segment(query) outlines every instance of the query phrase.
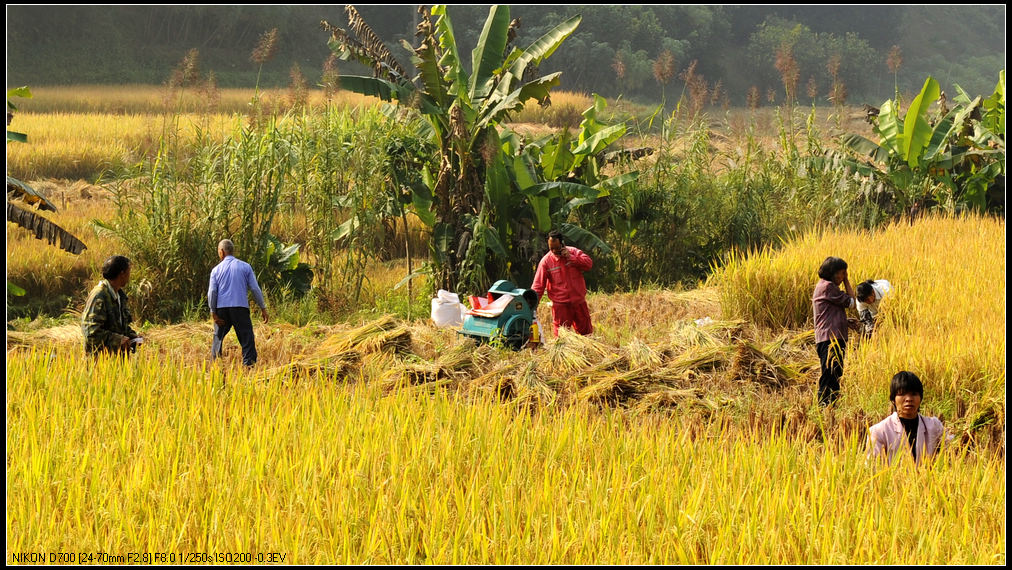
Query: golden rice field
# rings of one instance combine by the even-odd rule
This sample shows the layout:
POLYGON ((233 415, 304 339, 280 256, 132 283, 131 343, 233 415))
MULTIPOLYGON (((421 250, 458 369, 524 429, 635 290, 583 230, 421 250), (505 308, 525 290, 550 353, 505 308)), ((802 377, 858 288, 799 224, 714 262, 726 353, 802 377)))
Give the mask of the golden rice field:
MULTIPOLYGON (((71 87, 32 87, 32 99, 14 99, 18 108, 11 129, 28 134, 28 144, 7 145, 8 172, 24 181, 44 178, 96 180, 103 172, 120 172, 155 154, 161 141, 169 137, 185 144, 200 133, 213 137, 223 137, 232 132, 235 124, 247 122, 253 108, 251 102, 257 97, 259 107, 266 113, 283 113, 291 107, 289 93, 285 90, 221 89, 212 105, 205 94, 193 89, 171 93, 161 86, 75 86, 71 87)), ((576 126, 582 118, 580 114, 593 103, 586 94, 560 92, 553 95, 554 106, 545 109, 532 104, 517 116, 518 122, 576 126)), ((322 90, 310 90, 306 106, 317 109, 325 106, 356 107, 375 105, 378 99, 341 90, 328 99, 322 90)))
POLYGON ((132 360, 83 358, 76 324, 8 335, 7 376, 8 554, 41 551, 286 553, 286 562, 485 564, 787 563, 852 564, 1005 564, 1004 325, 1004 282, 1004 222, 988 218, 935 217, 870 233, 828 231, 804 236, 778 250, 732 260, 709 287, 693 291, 647 290, 589 297, 595 336, 564 335, 536 351, 514 353, 466 344, 447 329, 381 317, 357 326, 257 324, 260 364, 250 373, 237 369, 235 340, 230 340, 223 368, 207 366, 208 322, 144 328, 145 346, 132 360), (804 306, 825 252, 848 259, 852 279, 887 278, 895 288, 876 336, 848 351, 840 406, 824 411, 814 404, 813 387, 818 370, 804 306), (914 370, 925 380, 924 412, 940 416, 956 439, 930 467, 878 466, 865 462, 864 430, 887 414, 888 379, 899 368, 914 370), (945 293, 952 282, 967 293, 957 304, 945 293))
POLYGON ((829 255, 841 257, 849 264, 848 271, 853 286, 867 279, 887 279, 895 289, 883 307, 877 334, 847 350, 844 390, 866 406, 881 399, 881 392, 888 380, 883 371, 908 369, 916 372, 924 381, 928 396, 947 400, 946 413, 982 407, 1001 408, 1000 422, 1004 425, 1005 351, 1005 223, 1002 218, 969 216, 964 218, 933 217, 912 222, 895 222, 873 233, 810 232, 774 251, 769 248, 749 256, 734 255, 713 280, 720 285, 722 306, 728 314, 770 327, 799 326, 811 321, 811 294, 819 265, 829 255))
MULTIPOLYGON (((162 86, 86 86, 32 86, 32 99, 15 99, 18 109, 10 128, 28 135, 28 144, 7 145, 8 173, 23 180, 47 178, 94 181, 105 172, 120 172, 155 154, 164 134, 184 145, 200 132, 207 136, 220 137, 232 132, 234 124, 248 122, 255 95, 263 112, 282 113, 291 107, 288 90, 220 89, 215 100, 209 102, 207 95, 193 89, 170 93, 162 86)), ((582 118, 581 113, 594 103, 589 94, 560 91, 552 94, 552 105, 543 108, 532 101, 513 118, 512 127, 525 135, 540 136, 561 127, 577 128, 582 118)), ((713 110, 709 122, 723 135, 715 136, 714 144, 729 144, 755 125, 764 144, 776 148, 778 123, 773 109, 745 109, 713 110)), ((864 133, 869 129, 855 109, 819 108, 816 126, 826 132, 843 129, 847 132, 864 133)), ((377 99, 341 90, 328 99, 322 90, 309 90, 307 106, 314 110, 329 105, 352 108, 378 104, 377 99)), ((611 101, 605 114, 606 120, 624 120, 629 117, 648 117, 655 109, 625 101, 611 101)), ((656 136, 630 126, 629 143, 634 146, 657 146, 656 136)), ((671 115, 660 113, 653 122, 658 125, 671 115)))

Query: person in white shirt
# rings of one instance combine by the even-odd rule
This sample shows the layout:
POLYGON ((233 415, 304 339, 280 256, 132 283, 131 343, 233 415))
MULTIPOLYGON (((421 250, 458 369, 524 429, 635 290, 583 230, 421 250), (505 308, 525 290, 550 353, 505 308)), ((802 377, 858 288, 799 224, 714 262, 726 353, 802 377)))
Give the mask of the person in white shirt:
POLYGON ((881 299, 891 291, 891 284, 886 280, 868 280, 859 284, 856 289, 856 309, 858 312, 860 322, 864 324, 865 334, 869 335, 873 332, 874 328, 875 319, 879 310, 881 299))

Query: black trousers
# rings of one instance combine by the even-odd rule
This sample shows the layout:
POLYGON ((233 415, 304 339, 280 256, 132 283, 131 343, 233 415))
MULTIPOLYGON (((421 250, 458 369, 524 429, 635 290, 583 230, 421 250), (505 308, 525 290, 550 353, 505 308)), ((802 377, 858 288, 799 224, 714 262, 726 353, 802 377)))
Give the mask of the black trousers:
POLYGON ((223 340, 231 329, 235 328, 236 336, 242 348, 243 365, 252 366, 257 361, 257 354, 249 307, 219 307, 215 313, 225 322, 224 326, 214 325, 214 334, 211 357, 212 361, 221 355, 223 340))
POLYGON ((840 379, 843 373, 843 365, 846 349, 846 339, 832 339, 815 344, 820 363, 821 373, 819 380, 818 390, 819 402, 823 405, 827 405, 838 399, 840 388, 840 379))

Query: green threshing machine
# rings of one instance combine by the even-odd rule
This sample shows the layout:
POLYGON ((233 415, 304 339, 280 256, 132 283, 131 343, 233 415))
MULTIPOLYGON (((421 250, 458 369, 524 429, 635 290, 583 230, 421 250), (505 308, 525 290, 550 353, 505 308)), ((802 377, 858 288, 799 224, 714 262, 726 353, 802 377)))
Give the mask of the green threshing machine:
POLYGON ((531 338, 531 326, 534 321, 538 298, 534 290, 516 288, 512 282, 505 280, 498 280, 488 291, 487 298, 471 297, 472 308, 464 318, 462 329, 457 333, 477 339, 480 343, 498 339, 506 345, 516 350, 523 348, 531 338))

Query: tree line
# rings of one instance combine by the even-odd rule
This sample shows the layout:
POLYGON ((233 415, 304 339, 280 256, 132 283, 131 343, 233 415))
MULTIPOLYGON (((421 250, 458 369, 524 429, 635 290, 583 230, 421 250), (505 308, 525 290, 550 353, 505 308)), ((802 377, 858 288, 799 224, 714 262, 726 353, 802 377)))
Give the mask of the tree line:
MULTIPOLYGON (((553 23, 581 14, 582 23, 565 50, 550 61, 540 73, 563 71, 561 89, 647 100, 672 99, 702 81, 716 102, 734 105, 781 100, 791 88, 797 100, 823 102, 835 98, 874 103, 900 92, 916 91, 927 74, 938 78, 944 89, 958 83, 969 92, 986 92, 1004 63, 1005 6, 701 6, 527 5, 512 7, 513 16, 519 19, 519 42, 539 37, 553 23)), ((341 17, 340 6, 8 6, 8 84, 160 84, 189 50, 198 49, 203 69, 212 70, 222 87, 252 87, 259 71, 249 54, 263 33, 278 28, 278 57, 264 65, 260 86, 287 86, 294 65, 313 83, 320 83, 329 55, 319 21, 341 17)), ((409 65, 401 40, 415 44, 416 7, 369 5, 358 9, 395 56, 409 65)), ((449 6, 459 27, 462 52, 468 54, 476 41, 489 6, 449 6)), ((340 63, 338 73, 362 73, 354 64, 340 63)))

